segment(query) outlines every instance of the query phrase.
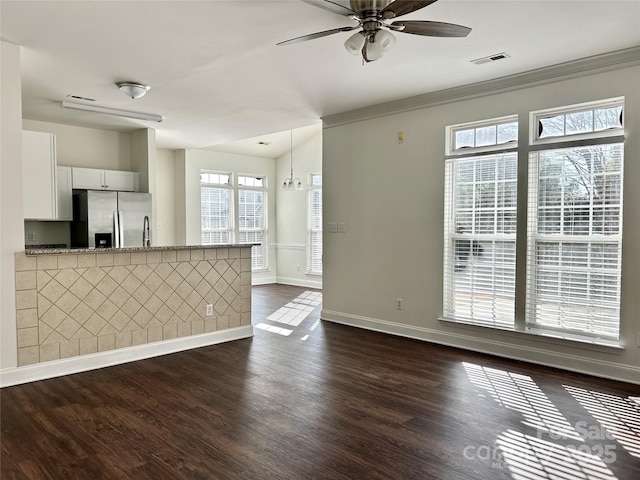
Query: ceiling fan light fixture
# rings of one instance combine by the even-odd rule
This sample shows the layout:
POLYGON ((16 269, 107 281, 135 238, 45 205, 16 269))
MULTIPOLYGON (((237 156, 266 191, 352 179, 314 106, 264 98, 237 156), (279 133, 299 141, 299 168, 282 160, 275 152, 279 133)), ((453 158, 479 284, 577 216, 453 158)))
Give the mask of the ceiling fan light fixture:
POLYGON ((368 62, 379 60, 384 54, 382 49, 380 43, 376 42, 374 36, 370 36, 367 40, 363 49, 364 58, 368 62))
POLYGON ((361 32, 357 32, 351 36, 345 41, 344 45, 346 50, 350 53, 355 56, 359 55, 366 41, 366 37, 361 32))
POLYGON ((118 86, 118 87, 124 94, 133 99, 141 98, 143 96, 150 90, 150 86, 138 83, 132 82, 119 82, 115 84, 118 86))
POLYGON ((381 49, 385 53, 392 49, 396 42, 396 38, 389 30, 382 30, 377 31, 374 37, 374 42, 379 44, 381 49))

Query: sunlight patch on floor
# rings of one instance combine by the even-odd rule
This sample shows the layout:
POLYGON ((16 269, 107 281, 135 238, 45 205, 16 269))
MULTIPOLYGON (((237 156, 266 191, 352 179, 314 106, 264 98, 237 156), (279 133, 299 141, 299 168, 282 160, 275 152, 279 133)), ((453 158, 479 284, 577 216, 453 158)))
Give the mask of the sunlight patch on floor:
POLYGON ((268 320, 293 326, 299 326, 308 316, 314 309, 312 306, 302 305, 291 302, 280 308, 278 310, 267 317, 268 320))
POLYGON ((513 430, 507 430, 498 436, 496 443, 500 453, 500 461, 504 462, 514 480, 552 479, 550 478, 564 479, 615 480, 616 478, 606 464, 615 461, 615 453, 605 452, 602 458, 592 453, 590 448, 586 445, 567 447, 513 430))
POLYGON ((605 428, 601 430, 586 427, 583 435, 595 440, 614 439, 632 456, 640 458, 640 409, 632 400, 596 391, 590 391, 580 388, 564 385, 564 388, 605 428))
POLYGON ((258 323, 260 324, 255 325, 255 328, 258 328, 269 332, 278 334, 284 336, 289 336, 292 332, 293 334, 293 330, 283 328, 275 326, 262 323, 258 323))
POLYGON ((552 435, 566 437, 581 440, 580 436, 571 425, 531 378, 527 376, 472 364, 464 363, 464 367, 472 383, 486 390, 494 400, 505 407, 520 412, 525 419, 524 424, 533 428, 547 432, 552 435))

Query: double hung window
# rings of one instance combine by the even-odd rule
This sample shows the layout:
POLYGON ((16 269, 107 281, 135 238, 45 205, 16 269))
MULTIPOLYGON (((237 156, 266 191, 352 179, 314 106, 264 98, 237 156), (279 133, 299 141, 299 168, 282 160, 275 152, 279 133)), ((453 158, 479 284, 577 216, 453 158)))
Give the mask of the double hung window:
POLYGON ((515 150, 518 127, 517 119, 509 117, 481 123, 449 128, 450 152, 446 160, 445 211, 444 293, 444 313, 445 317, 465 322, 507 328, 514 327, 515 266, 517 179, 517 154, 515 150))
POLYGON ((228 244, 232 243, 233 230, 233 190, 230 173, 201 172, 201 238, 202 244, 228 244))
POLYGON ((590 337, 618 339, 622 240, 622 189, 623 167, 622 101, 616 100, 552 112, 533 113, 532 122, 536 129, 529 156, 529 182, 527 300, 526 322, 529 328, 547 330, 590 337))
POLYGON ((322 174, 311 174, 308 193, 308 221, 307 244, 308 259, 307 260, 307 273, 312 274, 322 274, 322 174))
POLYGON ((266 246, 266 214, 265 210, 266 190, 266 179, 263 177, 249 176, 238 176, 238 213, 239 243, 247 243, 260 244, 252 247, 252 269, 255 270, 265 269, 267 265, 266 246))

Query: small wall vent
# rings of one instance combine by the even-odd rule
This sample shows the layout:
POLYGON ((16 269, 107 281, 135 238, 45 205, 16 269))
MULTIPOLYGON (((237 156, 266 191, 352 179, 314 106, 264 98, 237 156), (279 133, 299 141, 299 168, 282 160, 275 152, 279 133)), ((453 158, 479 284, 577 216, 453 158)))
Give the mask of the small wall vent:
POLYGON ((471 63, 478 65, 505 59, 510 57, 510 55, 509 55, 504 52, 503 52, 472 60, 471 59, 471 63))

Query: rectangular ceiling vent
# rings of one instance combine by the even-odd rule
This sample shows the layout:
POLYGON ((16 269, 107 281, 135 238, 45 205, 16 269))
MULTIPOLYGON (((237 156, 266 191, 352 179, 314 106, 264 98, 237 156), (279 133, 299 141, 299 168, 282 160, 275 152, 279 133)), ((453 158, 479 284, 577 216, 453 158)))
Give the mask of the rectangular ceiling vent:
POLYGON ((472 60, 471 63, 478 65, 479 65, 500 60, 508 58, 510 58, 510 55, 509 55, 504 52, 503 52, 472 60))

